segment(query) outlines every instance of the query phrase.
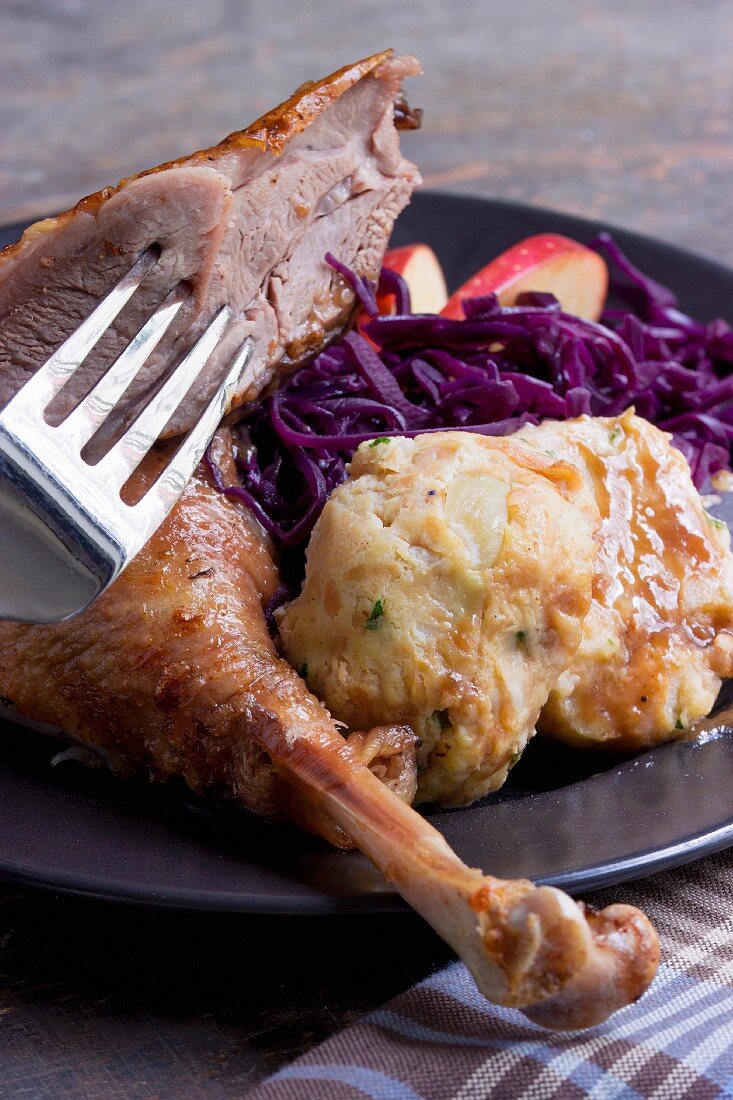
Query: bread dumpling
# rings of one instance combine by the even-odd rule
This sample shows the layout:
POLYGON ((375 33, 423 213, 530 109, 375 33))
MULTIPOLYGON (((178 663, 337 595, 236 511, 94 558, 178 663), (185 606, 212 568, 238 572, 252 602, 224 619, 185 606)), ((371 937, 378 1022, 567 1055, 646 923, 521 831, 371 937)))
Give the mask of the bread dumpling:
POLYGON ((410 438, 377 439, 361 445, 353 458, 348 480, 331 495, 311 536, 303 591, 278 617, 285 654, 335 717, 354 730, 398 722, 410 725, 420 738, 418 801, 435 801, 448 805, 468 804, 500 786, 532 735, 542 705, 579 645, 583 620, 590 605, 598 509, 578 470, 507 440, 460 432, 442 432, 410 438))

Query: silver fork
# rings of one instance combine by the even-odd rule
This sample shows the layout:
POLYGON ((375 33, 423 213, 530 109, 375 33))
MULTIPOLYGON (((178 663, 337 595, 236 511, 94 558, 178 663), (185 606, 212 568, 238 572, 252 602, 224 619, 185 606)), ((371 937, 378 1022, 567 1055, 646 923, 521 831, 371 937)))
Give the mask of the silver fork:
POLYGON ((152 446, 219 343, 233 315, 227 305, 220 310, 179 365, 118 441, 93 465, 82 458, 82 450, 111 413, 173 321, 190 292, 180 284, 172 290, 90 392, 58 426, 49 425, 43 414, 156 264, 159 252, 147 248, 131 269, 5 407, 0 416, 0 618, 39 623, 59 621, 82 611, 112 582, 154 533, 182 492, 227 410, 253 349, 247 339, 232 360, 221 385, 154 485, 132 506, 122 500, 121 489, 152 446))

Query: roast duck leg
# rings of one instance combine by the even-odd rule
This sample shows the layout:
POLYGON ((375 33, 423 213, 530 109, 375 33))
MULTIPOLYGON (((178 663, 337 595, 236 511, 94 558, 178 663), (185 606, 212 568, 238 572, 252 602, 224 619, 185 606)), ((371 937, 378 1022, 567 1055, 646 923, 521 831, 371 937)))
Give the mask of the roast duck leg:
MULTIPOLYGON (((348 742, 297 673, 276 652, 262 608, 279 582, 265 536, 245 508, 216 491, 201 468, 162 528, 110 589, 80 617, 51 627, 0 623, 0 689, 27 718, 57 726, 79 740, 102 750, 119 773, 145 773, 158 780, 180 775, 195 792, 216 791, 260 814, 284 814, 340 845, 354 843, 466 962, 484 996, 500 1004, 516 1006, 544 1026, 569 1029, 591 1026, 640 996, 654 975, 658 957, 657 937, 645 915, 628 905, 615 905, 595 913, 554 888, 490 878, 460 862, 440 834, 406 802, 414 793, 410 737, 406 730, 384 729, 348 742)), ((226 432, 217 438, 217 461, 231 475, 231 454, 226 432)), ((164 459, 151 455, 146 476, 164 459)))

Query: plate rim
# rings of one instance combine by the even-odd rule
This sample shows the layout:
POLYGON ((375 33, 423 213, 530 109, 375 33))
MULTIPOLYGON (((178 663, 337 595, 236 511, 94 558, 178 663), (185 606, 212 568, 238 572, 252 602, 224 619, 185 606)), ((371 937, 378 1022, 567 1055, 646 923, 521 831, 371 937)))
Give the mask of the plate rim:
MULTIPOLYGON (((254 916, 363 916, 402 913, 415 915, 415 910, 395 891, 338 896, 325 893, 287 897, 272 894, 238 895, 223 891, 188 891, 169 888, 157 891, 146 888, 120 885, 114 881, 65 872, 43 873, 13 862, 0 859, 0 882, 105 903, 112 902, 131 907, 218 914, 250 914, 254 916)), ((646 853, 642 856, 588 867, 581 875, 562 873, 534 879, 537 884, 558 888, 574 896, 648 878, 662 871, 671 870, 733 846, 733 815, 731 821, 706 835, 704 840, 691 839, 646 853)))
MULTIPOLYGON (((489 206, 519 213, 530 211, 534 214, 558 218, 577 224, 579 228, 591 229, 597 233, 596 226, 600 225, 613 236, 624 236, 679 257, 692 257, 696 263, 707 265, 721 274, 733 275, 733 267, 684 245, 664 240, 653 235, 607 220, 588 217, 558 208, 499 197, 489 197, 469 191, 465 192, 444 191, 438 188, 420 187, 413 195, 405 210, 433 199, 459 204, 467 202, 483 206, 489 206)), ((0 223, 0 235, 12 231, 18 233, 18 240, 24 230, 39 221, 60 216, 67 211, 61 210, 50 214, 40 215, 32 219, 0 223)), ((399 226, 399 216, 395 224, 399 226)))
MULTIPOLYGON (((305 915, 330 916, 413 913, 412 909, 395 890, 337 895, 315 890, 311 894, 288 895, 174 888, 154 889, 145 883, 139 884, 63 870, 40 869, 5 858, 0 852, 0 881, 87 899, 146 908, 218 913, 250 913, 254 915, 305 915)), ((733 845, 733 808, 729 820, 708 832, 631 857, 597 863, 579 872, 565 872, 537 878, 538 882, 579 893, 615 885, 679 866, 733 845)), ((637 231, 558 209, 504 199, 423 188, 413 197, 413 206, 438 200, 457 207, 473 205, 523 217, 529 212, 535 217, 564 222, 569 233, 575 226, 580 236, 594 235, 601 224, 613 235, 652 249, 655 253, 680 263, 690 259, 720 276, 733 280, 733 267, 681 245, 665 241, 637 231)), ((0 225, 0 233, 21 232, 32 222, 24 221, 0 225)))

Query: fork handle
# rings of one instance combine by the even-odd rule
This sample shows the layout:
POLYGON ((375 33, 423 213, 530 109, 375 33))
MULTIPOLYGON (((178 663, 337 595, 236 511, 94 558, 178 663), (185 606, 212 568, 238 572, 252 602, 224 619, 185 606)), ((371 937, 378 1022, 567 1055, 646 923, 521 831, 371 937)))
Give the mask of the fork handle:
POLYGON ((18 475, 18 469, 12 458, 0 449, 0 608, 0 619, 38 623, 62 620, 90 603, 100 590, 102 583, 99 573, 100 564, 92 547, 89 556, 78 546, 74 552, 67 547, 57 531, 47 508, 36 508, 25 492, 26 486, 18 475))

